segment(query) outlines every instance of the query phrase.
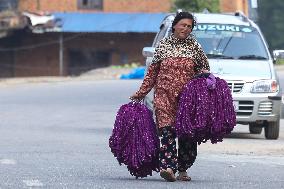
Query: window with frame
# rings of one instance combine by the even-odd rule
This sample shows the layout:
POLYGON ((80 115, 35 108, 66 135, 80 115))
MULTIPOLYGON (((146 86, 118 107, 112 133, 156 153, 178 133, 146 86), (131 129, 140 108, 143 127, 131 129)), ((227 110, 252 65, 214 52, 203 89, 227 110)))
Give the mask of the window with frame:
POLYGON ((77 0, 78 9, 88 9, 103 10, 103 0, 77 0))

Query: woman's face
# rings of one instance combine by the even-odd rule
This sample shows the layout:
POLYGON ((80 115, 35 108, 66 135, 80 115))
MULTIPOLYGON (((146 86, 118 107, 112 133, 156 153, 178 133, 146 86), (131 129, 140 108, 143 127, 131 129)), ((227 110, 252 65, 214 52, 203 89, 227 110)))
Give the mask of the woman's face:
POLYGON ((192 29, 192 25, 193 21, 192 19, 184 18, 185 19, 181 19, 173 28, 174 28, 174 36, 180 39, 184 39, 187 38, 190 33, 191 33, 192 29))

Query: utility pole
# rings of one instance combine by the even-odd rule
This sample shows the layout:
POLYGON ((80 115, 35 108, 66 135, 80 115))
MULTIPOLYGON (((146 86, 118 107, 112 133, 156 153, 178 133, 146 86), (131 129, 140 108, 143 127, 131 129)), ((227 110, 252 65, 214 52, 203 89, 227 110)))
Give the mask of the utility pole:
POLYGON ((256 0, 248 0, 249 8, 249 18, 252 20, 257 23, 258 21, 258 10, 257 12, 258 6, 258 1, 256 0))
POLYGON ((64 54, 63 34, 62 31, 59 36, 59 75, 62 76, 63 76, 64 62, 64 56, 63 58, 64 54))

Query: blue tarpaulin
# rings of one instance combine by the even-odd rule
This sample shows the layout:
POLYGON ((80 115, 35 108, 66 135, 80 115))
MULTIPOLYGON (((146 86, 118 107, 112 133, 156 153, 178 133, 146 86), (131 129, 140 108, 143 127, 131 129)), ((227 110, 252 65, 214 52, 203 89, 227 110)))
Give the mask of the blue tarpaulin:
POLYGON ((61 19, 63 24, 60 32, 110 32, 114 33, 139 32, 137 33, 143 32, 147 32, 154 33, 158 31, 160 24, 163 19, 167 14, 165 13, 54 13, 55 17, 61 19))
POLYGON ((122 74, 120 77, 120 79, 142 79, 144 78, 145 68, 146 67, 139 67, 134 69, 128 74, 122 74))

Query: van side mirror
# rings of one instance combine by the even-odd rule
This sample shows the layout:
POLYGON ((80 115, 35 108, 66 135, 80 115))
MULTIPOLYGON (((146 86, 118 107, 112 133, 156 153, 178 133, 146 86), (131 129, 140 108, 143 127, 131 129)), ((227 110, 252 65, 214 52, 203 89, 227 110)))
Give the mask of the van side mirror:
POLYGON ((274 50, 273 53, 273 63, 276 64, 284 64, 284 50, 274 50))
POLYGON ((145 57, 153 57, 155 50, 155 48, 153 47, 144 47, 142 51, 142 55, 145 57))

